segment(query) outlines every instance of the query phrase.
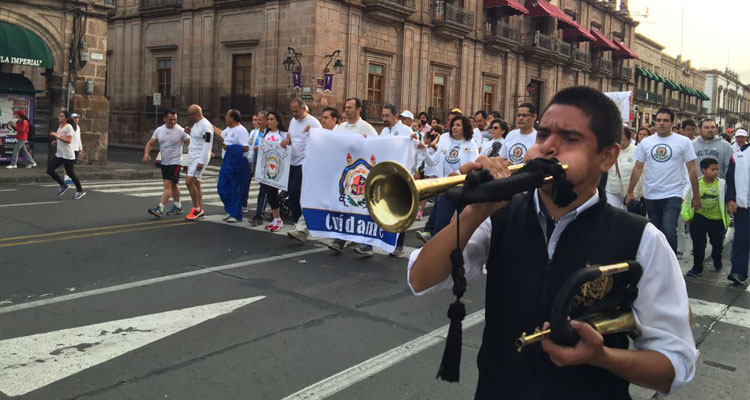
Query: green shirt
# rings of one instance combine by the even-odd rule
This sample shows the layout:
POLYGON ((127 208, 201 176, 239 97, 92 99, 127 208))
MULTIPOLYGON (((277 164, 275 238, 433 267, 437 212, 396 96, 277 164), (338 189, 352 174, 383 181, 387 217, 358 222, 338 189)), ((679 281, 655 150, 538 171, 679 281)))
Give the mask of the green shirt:
POLYGON ((715 178, 712 183, 709 184, 705 182, 703 176, 699 180, 699 192, 702 205, 701 209, 696 212, 711 220, 722 220, 721 210, 719 204, 719 180, 715 178))

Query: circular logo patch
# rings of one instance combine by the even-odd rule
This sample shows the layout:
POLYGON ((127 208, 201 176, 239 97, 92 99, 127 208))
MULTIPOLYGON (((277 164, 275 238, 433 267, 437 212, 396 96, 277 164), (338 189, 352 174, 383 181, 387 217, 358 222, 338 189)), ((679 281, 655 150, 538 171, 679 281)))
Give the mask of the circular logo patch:
POLYGON ((672 150, 670 146, 666 144, 659 144, 654 146, 651 151, 651 155, 654 160, 658 162, 665 162, 670 160, 672 156, 672 150))
POLYGON ((514 164, 518 164, 523 162, 527 149, 525 145, 521 143, 516 143, 510 147, 509 152, 509 161, 514 164))
POLYGON ((446 153, 445 158, 446 162, 450 164, 455 164, 459 162, 460 160, 459 154, 460 150, 460 146, 455 146, 452 148, 446 153))

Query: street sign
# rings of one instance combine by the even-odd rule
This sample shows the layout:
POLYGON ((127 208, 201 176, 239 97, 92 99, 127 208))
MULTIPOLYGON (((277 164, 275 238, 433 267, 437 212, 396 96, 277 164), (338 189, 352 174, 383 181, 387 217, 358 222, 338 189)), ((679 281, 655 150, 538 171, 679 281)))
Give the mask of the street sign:
POLYGON ((161 93, 153 93, 153 105, 156 106, 160 106, 161 104, 161 93))

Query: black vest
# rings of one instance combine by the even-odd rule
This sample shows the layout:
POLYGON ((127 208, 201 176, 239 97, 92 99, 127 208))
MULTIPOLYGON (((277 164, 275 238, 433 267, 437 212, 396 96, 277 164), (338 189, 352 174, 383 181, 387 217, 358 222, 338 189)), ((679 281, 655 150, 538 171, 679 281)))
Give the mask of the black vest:
MULTIPOLYGON (((502 209, 492 217, 492 244, 487 265, 486 302, 486 320, 482 344, 478 358, 479 379, 475 399, 489 400, 508 399, 630 399, 628 391, 629 383, 603 369, 587 366, 555 367, 539 343, 529 346, 519 353, 513 343, 523 332, 531 333, 544 322, 548 321, 552 304, 559 289, 571 272, 588 264, 608 264, 635 259, 647 219, 609 206, 602 195, 597 204, 584 211, 566 227, 559 239, 552 260, 548 259, 546 240, 537 216, 532 192, 514 196, 509 206, 502 209)), ((627 349, 628 337, 625 333, 606 335, 604 344, 609 347, 627 349)), ((575 307, 571 317, 589 314, 591 298, 575 307)), ((625 283, 615 275, 610 276, 611 293, 625 283)))

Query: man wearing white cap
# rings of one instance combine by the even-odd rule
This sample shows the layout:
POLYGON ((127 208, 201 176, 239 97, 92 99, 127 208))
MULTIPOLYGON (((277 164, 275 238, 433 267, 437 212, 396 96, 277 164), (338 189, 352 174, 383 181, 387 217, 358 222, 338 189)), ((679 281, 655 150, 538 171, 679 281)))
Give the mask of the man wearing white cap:
POLYGON ((732 145, 732 149, 735 153, 736 152, 740 151, 741 147, 748 143, 748 133, 746 129, 741 128, 736 130, 735 135, 735 141, 732 145))

